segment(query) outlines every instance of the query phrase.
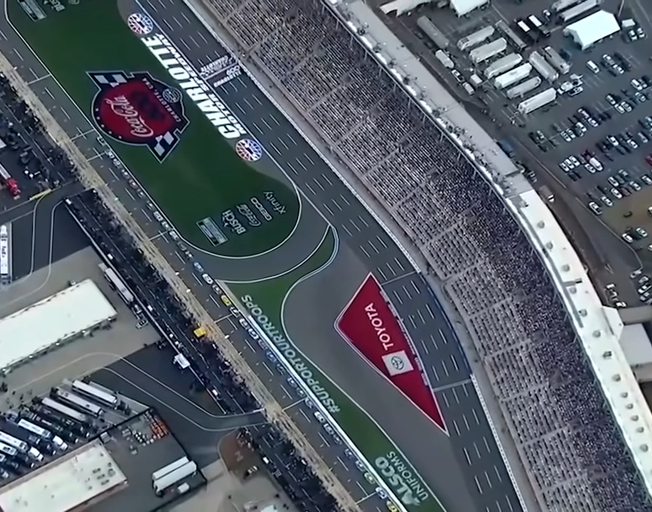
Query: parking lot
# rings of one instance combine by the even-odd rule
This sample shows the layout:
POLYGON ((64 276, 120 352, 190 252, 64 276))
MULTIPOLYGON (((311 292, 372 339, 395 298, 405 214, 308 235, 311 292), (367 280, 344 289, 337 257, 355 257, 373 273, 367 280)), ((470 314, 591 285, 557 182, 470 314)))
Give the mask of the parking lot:
MULTIPOLYGON (((631 249, 637 251, 639 260, 652 262, 652 240, 642 234, 652 231, 652 215, 648 214, 648 207, 652 206, 652 156, 652 125, 652 43, 649 35, 652 31, 648 17, 637 2, 628 3, 619 14, 620 3, 609 0, 598 7, 616 15, 618 21, 633 20, 633 25, 583 51, 563 31, 565 27, 599 10, 595 8, 564 24, 551 12, 552 1, 540 3, 499 0, 460 19, 449 9, 423 5, 408 16, 383 18, 415 54, 435 72, 488 132, 526 169, 525 173, 535 187, 550 186, 558 203, 563 199, 571 203, 569 210, 585 210, 584 217, 561 220, 576 224, 568 229, 576 233, 578 224, 592 245, 610 245, 608 252, 625 254, 631 249), (535 65, 528 72, 532 51, 545 56, 547 47, 552 47, 571 66, 567 73, 553 67, 559 76, 546 78, 535 65), (446 51, 453 63, 437 58, 437 44, 416 25, 420 16, 427 16, 448 42, 446 51), (518 104, 550 88, 556 89, 554 101, 526 115, 518 104), (482 60, 477 49, 501 38, 507 40, 507 47, 494 56, 482 60), (460 50, 460 40, 486 27, 494 27, 494 32, 479 43, 460 50), (503 86, 496 83, 496 78, 523 66, 522 78, 503 86), (487 69, 501 59, 513 62, 511 70, 487 76, 487 69), (507 91, 528 81, 540 84, 526 92, 508 99, 507 91), (507 25, 527 46, 519 48, 501 27, 507 25), (543 31, 537 31, 527 19, 531 14, 544 23, 543 31), (518 27, 517 20, 523 20, 530 30, 527 34, 518 27)), ((604 277, 605 281, 628 281, 636 259, 632 255, 605 262, 611 274, 604 277)), ((612 304, 631 305, 637 300, 635 288, 628 285, 618 297, 611 297, 612 304)))

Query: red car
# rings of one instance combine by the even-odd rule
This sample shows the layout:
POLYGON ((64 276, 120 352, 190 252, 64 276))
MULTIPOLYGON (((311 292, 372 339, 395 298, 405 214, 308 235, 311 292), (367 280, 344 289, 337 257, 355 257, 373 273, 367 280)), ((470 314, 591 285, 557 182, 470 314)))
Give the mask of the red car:
POLYGON ((646 162, 651 166, 652 166, 652 153, 651 155, 647 155, 645 158, 646 162))

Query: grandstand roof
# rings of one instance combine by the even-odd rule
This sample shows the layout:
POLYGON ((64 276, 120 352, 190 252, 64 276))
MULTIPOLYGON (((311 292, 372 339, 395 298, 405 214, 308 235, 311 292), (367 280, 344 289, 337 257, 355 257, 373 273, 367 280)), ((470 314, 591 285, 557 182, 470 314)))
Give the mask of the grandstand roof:
POLYGON ((616 309, 604 307, 579 258, 550 210, 536 192, 532 191, 519 195, 524 203, 519 207, 515 201, 510 201, 526 232, 541 255, 566 306, 573 324, 600 384, 637 466, 645 480, 648 491, 652 491, 652 452, 650 448, 652 429, 652 414, 646 402, 619 341, 624 331, 624 326, 616 309))
POLYGON ((640 366, 652 363, 652 345, 643 325, 638 324, 636 325, 625 325, 622 336, 619 341, 630 367, 640 366))
POLYGON ((583 50, 604 39, 620 31, 620 26, 615 16, 607 11, 601 10, 574 23, 567 26, 564 30, 564 35, 570 35, 574 40, 583 50))
POLYGON ((582 344, 636 465, 644 479, 648 493, 652 493, 652 452, 650 448, 652 429, 652 416, 619 342, 624 326, 616 309, 604 307, 577 254, 546 204, 508 158, 483 129, 472 130, 478 124, 468 113, 437 81, 385 25, 378 21, 370 7, 361 1, 354 1, 346 5, 346 11, 351 14, 346 23, 371 51, 368 35, 382 42, 382 51, 373 50, 377 59, 386 65, 396 63, 390 70, 398 79, 409 76, 411 81, 403 86, 421 105, 425 111, 433 115, 439 126, 448 130, 449 134, 479 166, 503 196, 544 262, 564 303, 577 335, 582 344), (467 149, 471 138, 475 151, 467 149), (363 35, 357 30, 362 27, 366 28, 363 35))
POLYGON ((0 489, 0 510, 8 512, 67 512, 97 498, 127 481, 125 476, 103 445, 96 441, 38 470, 31 473, 0 489))
POLYGON ((80 333, 116 316, 116 311, 108 300, 91 280, 85 280, 0 320, 0 369, 10 368, 80 333))

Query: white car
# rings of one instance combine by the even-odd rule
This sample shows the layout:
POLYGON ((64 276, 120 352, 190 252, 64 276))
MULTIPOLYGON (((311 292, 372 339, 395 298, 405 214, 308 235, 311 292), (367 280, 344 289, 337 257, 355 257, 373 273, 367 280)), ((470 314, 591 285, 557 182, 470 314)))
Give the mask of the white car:
POLYGON ((636 233, 642 238, 646 238, 648 235, 647 231, 640 227, 636 227, 635 230, 636 233))
POLYGON ((324 417, 319 411, 315 411, 314 414, 315 418, 321 423, 323 424, 326 421, 324 417))
POLYGON ((607 207, 611 207, 613 206, 613 202, 606 196, 601 196, 601 200, 607 207))
POLYGON ((560 162, 559 165, 562 170, 567 173, 570 169, 567 164, 565 160, 564 162, 560 162))
POLYGON ((583 165, 587 171, 588 172, 592 174, 595 174, 596 172, 596 170, 591 164, 587 163, 583 165))
POLYGON ((612 195, 616 198, 618 199, 622 199, 623 197, 621 193, 618 189, 614 188, 612 188, 611 191, 612 195))
POLYGON ((171 230, 169 233, 168 233, 171 239, 176 242, 177 241, 179 240, 179 236, 176 232, 171 230))
POLYGON ((638 269, 633 271, 629 274, 630 279, 634 279, 640 275, 641 275, 643 271, 642 269, 638 269))
POLYGON ((200 263, 196 262, 193 262, 193 266, 197 272, 202 273, 204 272, 204 268, 203 267, 200 263))
POLYGON ((249 325, 247 321, 243 318, 240 318, 239 321, 239 323, 242 327, 247 328, 249 327, 249 325))
POLYGON ((247 331, 249 335, 252 339, 257 340, 259 339, 259 336, 254 329, 250 328, 248 328, 247 331))
POLYGON ((619 103, 614 106, 615 110, 620 114, 625 114, 625 110, 622 104, 623 103, 619 103))
POLYGON ((629 234, 625 233, 624 233, 621 235, 623 239, 624 240, 629 244, 633 243, 634 240, 633 239, 629 234))
POLYGON ((203 273, 201 277, 208 285, 212 285, 214 282, 214 281, 211 276, 210 277, 207 273, 203 273))
POLYGON ((572 168, 578 167, 581 164, 575 156, 571 156, 567 159, 571 162, 572 168))
POLYGON ((640 179, 647 185, 652 185, 652 178, 646 175, 641 175, 640 179))
POLYGON ((590 202, 589 203, 589 207, 593 212, 595 214, 599 216, 600 215, 602 215, 602 210, 598 204, 596 202, 592 201, 590 202))
POLYGON ((159 222, 163 222, 164 220, 163 216, 158 211, 154 211, 153 214, 154 218, 159 222))
POLYGON ((587 68, 595 74, 599 74, 600 73, 600 69, 592 60, 588 60, 586 64, 587 68))
POLYGON ((629 184, 635 191, 639 191, 641 190, 641 186, 635 181, 630 181, 629 184))
POLYGON ((617 308, 625 308, 627 307, 627 303, 620 301, 616 302, 615 301, 614 306, 617 308))
POLYGON ((645 88, 643 84, 638 80, 634 78, 630 82, 633 87, 638 91, 642 91, 645 88))

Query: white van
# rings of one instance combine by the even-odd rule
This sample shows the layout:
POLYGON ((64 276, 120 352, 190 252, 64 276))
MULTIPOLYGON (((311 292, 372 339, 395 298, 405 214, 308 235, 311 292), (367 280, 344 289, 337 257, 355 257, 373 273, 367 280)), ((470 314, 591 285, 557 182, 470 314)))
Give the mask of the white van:
POLYGON ((592 60, 588 60, 586 64, 587 68, 595 74, 596 74, 600 73, 600 69, 592 60))

